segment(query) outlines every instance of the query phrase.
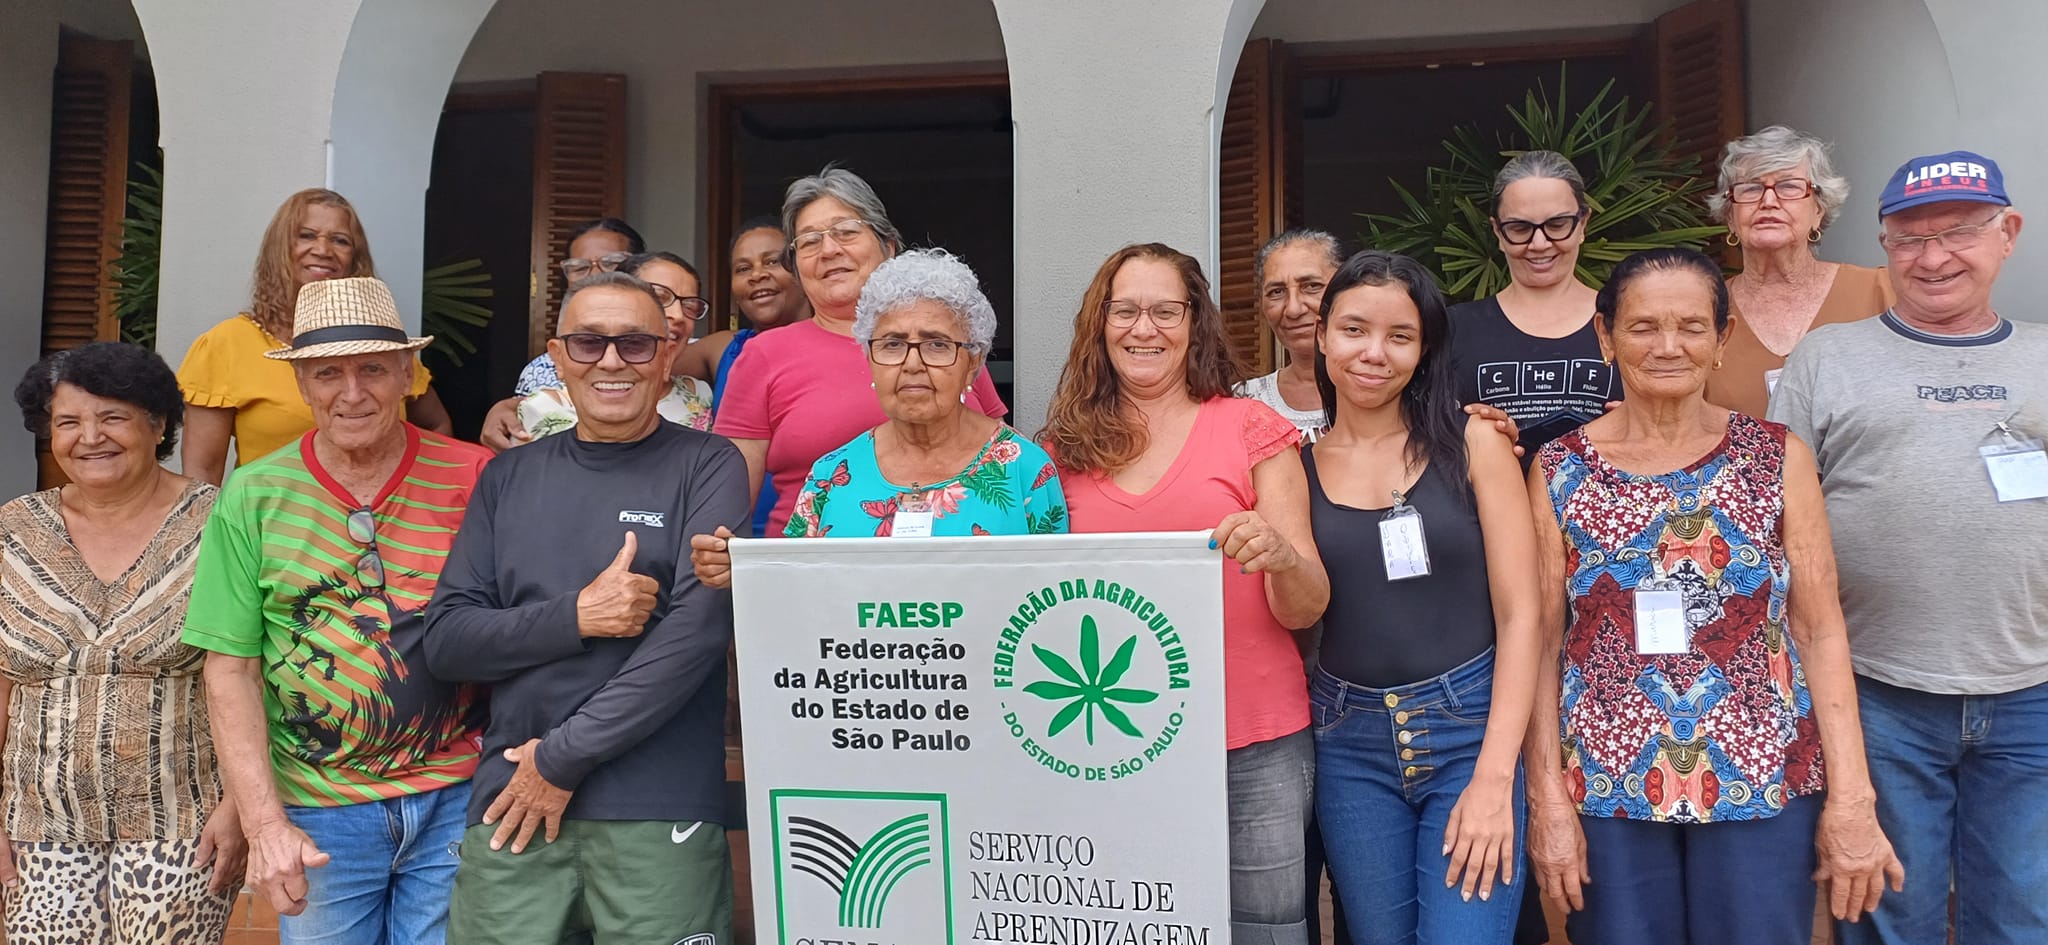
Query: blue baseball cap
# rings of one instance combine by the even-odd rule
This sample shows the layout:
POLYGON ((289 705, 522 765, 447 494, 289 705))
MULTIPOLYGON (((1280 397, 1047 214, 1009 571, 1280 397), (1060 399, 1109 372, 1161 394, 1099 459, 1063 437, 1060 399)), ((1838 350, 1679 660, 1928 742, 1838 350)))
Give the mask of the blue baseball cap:
POLYGON ((1990 159, 1970 151, 1953 151, 1948 153, 1915 158, 1900 166, 1891 177, 1880 198, 1879 215, 1880 220, 1900 210, 1925 204, 1948 201, 1978 202, 2009 206, 2011 202, 2006 192, 2000 167, 1990 159))

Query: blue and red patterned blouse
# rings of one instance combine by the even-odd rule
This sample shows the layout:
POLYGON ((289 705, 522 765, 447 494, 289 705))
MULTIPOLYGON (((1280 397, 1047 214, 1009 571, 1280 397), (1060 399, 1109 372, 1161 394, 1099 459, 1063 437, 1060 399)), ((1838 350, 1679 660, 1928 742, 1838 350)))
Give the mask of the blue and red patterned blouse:
POLYGON ((1803 669, 1787 627, 1786 597, 1791 577, 1781 534, 1786 427, 1732 413, 1725 439, 1711 454, 1683 469, 1653 477, 1624 472, 1608 463, 1580 428, 1545 446, 1538 458, 1565 541, 1570 618, 1562 655, 1561 731, 1566 782, 1584 815, 1680 823, 1761 819, 1780 812, 1790 798, 1820 792, 1824 785, 1818 733, 1803 669), (1634 588, 1654 575, 1653 558, 1682 590, 1689 640, 1687 652, 1640 656, 1636 645, 1634 588))

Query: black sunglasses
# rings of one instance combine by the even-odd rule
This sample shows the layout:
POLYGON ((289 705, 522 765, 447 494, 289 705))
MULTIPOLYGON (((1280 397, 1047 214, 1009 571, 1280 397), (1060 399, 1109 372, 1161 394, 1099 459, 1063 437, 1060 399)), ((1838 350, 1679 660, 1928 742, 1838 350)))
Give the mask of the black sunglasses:
POLYGON ((628 364, 644 364, 653 360, 663 338, 654 334, 638 333, 611 335, 578 332, 561 335, 560 339, 570 359, 578 363, 593 364, 603 360, 608 348, 615 347, 622 361, 628 364))
POLYGON ((1562 214, 1537 222, 1514 219, 1499 220, 1496 225, 1499 233, 1506 242, 1515 245, 1525 245, 1532 242, 1537 231, 1541 230, 1548 239, 1554 242, 1569 238, 1581 222, 1582 213, 1575 212, 1568 214, 1562 214))
POLYGON ((375 536, 375 518, 371 508, 363 507, 350 512, 346 520, 347 532, 352 540, 365 547, 364 553, 358 558, 355 567, 358 578, 367 590, 382 592, 386 587, 385 569, 375 536))

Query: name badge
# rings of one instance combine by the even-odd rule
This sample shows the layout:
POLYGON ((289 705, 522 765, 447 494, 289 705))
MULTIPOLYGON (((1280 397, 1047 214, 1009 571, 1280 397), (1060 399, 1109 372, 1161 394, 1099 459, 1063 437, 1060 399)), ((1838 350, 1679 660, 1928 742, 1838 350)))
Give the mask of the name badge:
POLYGON ((2000 502, 2020 501, 2048 497, 2048 453, 2040 440, 2016 434, 2002 421, 1998 426, 2000 442, 1979 449, 2000 502))
POLYGON ((1390 582, 1430 575, 1430 566, 1422 518, 1412 506, 1408 506, 1401 492, 1394 492, 1396 505, 1382 516, 1379 525, 1385 571, 1390 582))
POLYGON ((1642 581, 1634 590, 1636 651, 1640 655, 1684 654, 1690 652, 1689 629, 1686 618, 1683 594, 1679 583, 1662 577, 1642 581))
POLYGON ((892 536, 902 538, 932 537, 934 511, 923 492, 901 494, 892 523, 892 536))
POLYGON ((1784 369, 1780 368, 1767 370, 1764 375, 1764 379, 1767 387, 1767 396, 1775 395, 1775 388, 1782 374, 1784 369))

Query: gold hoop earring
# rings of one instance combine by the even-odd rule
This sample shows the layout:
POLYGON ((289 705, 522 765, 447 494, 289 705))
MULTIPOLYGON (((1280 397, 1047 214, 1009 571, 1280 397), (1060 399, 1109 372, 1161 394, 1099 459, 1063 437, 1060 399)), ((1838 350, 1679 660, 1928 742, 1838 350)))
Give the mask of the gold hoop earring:
POLYGON ((1740 239, 1734 231, 1730 230, 1726 235, 1725 239, 1727 244, 1731 247, 1736 247, 1740 245, 1740 239))
POLYGON ((1822 232, 1818 227, 1809 232, 1808 243, 1819 243, 1822 237, 1822 232))

